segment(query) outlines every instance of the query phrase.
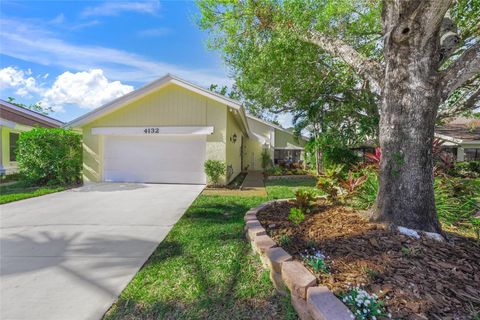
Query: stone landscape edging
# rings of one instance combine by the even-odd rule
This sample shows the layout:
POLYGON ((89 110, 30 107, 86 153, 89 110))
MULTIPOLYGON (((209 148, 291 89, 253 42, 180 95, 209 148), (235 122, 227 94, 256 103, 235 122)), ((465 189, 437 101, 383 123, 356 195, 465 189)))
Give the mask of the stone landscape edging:
POLYGON ((325 286, 316 286, 316 277, 300 262, 292 259, 294 258, 280 247, 269 237, 257 218, 257 213, 273 203, 290 201, 287 199, 277 200, 269 201, 247 211, 244 218, 246 237, 250 241, 253 251, 259 255, 264 268, 270 270, 270 279, 276 290, 282 295, 287 296, 290 294, 292 304, 297 313, 302 320, 350 320, 355 317, 350 310, 325 286))
POLYGON ((312 178, 312 175, 308 175, 308 174, 306 175, 280 175, 276 176, 272 175, 271 176, 267 176, 267 180, 271 180, 288 179, 308 179, 312 178))

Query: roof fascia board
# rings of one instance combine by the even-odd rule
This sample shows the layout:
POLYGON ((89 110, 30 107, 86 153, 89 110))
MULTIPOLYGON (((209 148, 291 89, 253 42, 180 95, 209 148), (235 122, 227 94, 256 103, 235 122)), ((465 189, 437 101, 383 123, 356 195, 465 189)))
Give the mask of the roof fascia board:
POLYGON ((21 107, 15 105, 3 100, 0 100, 0 104, 7 108, 9 108, 13 110, 27 115, 36 119, 39 119, 45 122, 55 125, 59 126, 63 126, 64 124, 62 121, 43 115, 40 113, 21 107))

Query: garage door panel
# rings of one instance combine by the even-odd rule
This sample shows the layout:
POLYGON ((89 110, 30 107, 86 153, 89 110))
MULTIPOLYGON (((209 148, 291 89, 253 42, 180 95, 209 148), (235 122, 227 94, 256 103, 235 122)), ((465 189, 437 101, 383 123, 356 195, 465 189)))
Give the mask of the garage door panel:
POLYGON ((105 181, 134 182, 175 183, 190 183, 205 184, 206 178, 202 168, 205 160, 206 146, 206 137, 202 135, 192 135, 188 136, 176 135, 168 136, 109 136, 105 137, 104 158, 104 177, 105 181))

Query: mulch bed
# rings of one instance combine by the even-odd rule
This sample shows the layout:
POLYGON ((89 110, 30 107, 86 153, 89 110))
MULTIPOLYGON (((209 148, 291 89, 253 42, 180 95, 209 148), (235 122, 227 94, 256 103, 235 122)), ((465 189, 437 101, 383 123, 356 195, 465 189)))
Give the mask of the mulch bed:
POLYGON ((480 312, 480 241, 449 233, 447 242, 441 242, 427 238, 415 239, 398 233, 380 224, 372 223, 352 209, 319 203, 315 210, 297 227, 287 219, 292 203, 275 203, 258 213, 258 218, 272 238, 279 243, 281 236, 288 235, 291 241, 282 247, 297 259, 302 260, 301 255, 315 247, 328 257, 326 261, 331 274, 316 274, 319 283, 327 286, 337 295, 348 290, 350 286, 360 285, 371 294, 375 293, 382 299, 393 318, 412 319, 478 319, 480 312))

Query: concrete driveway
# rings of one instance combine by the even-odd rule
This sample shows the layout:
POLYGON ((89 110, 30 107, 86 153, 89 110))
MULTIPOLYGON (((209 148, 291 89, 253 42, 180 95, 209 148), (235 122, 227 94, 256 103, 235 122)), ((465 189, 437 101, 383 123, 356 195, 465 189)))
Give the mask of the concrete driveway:
POLYGON ((0 206, 1 228, 0 319, 59 319, 63 320, 86 319, 100 319, 173 226, 203 189, 201 185, 166 185, 144 184, 101 183, 88 185, 80 188, 16 202, 0 206))

